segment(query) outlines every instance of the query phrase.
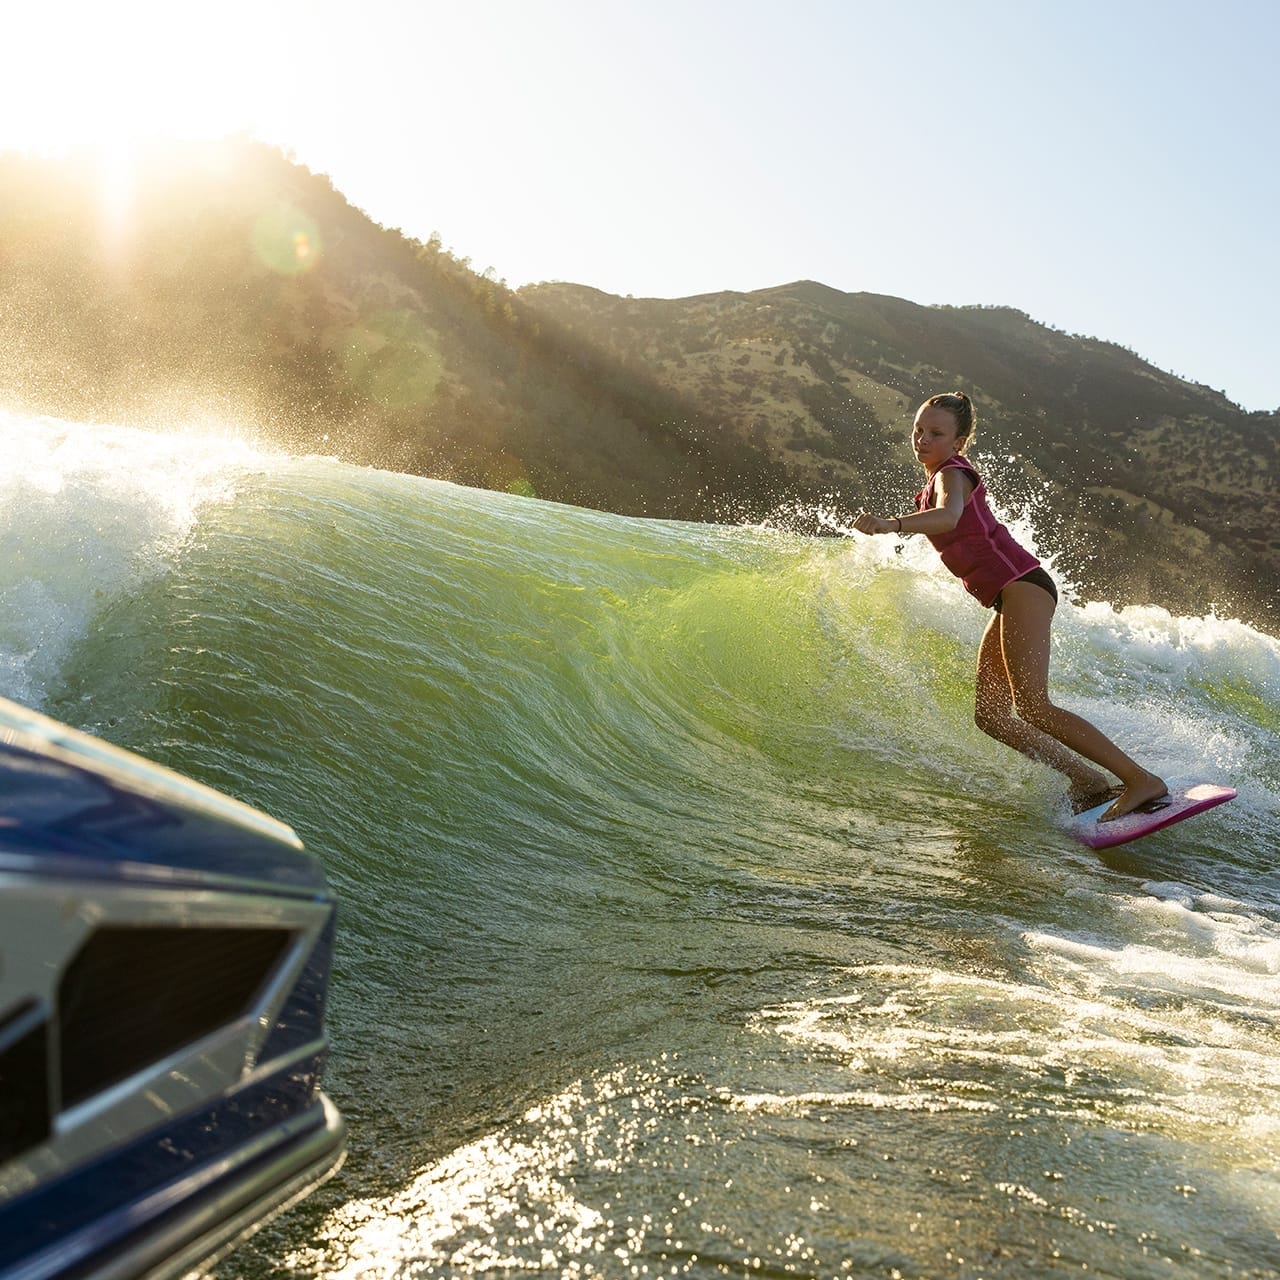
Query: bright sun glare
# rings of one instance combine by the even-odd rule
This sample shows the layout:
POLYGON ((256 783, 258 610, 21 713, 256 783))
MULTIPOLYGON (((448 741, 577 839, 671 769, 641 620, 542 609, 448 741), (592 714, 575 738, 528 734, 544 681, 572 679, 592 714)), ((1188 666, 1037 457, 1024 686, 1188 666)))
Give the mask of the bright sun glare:
MULTIPOLYGON (((127 222, 134 157, 146 142, 255 137, 325 175, 374 220, 424 238, 438 228, 451 248, 480 253, 514 284, 568 278, 619 293, 665 296, 770 285, 799 277, 926 302, 1011 304, 1045 322, 1131 344, 1160 367, 1193 373, 1259 407, 1274 405, 1267 273, 1275 242, 1265 215, 1276 180, 1266 164, 1265 76, 1236 73, 1238 46, 1194 5, 1151 33, 1137 20, 1117 27, 1115 49, 1061 7, 995 0, 924 19, 906 7, 815 0, 773 30, 727 0, 684 6, 664 83, 651 79, 677 6, 598 5, 572 0, 467 5, 376 0, 357 13, 346 0, 232 0, 200 5, 161 0, 48 0, 6 6, 0 97, 0 151, 99 150, 104 221, 127 222), (984 54, 969 108, 942 120, 900 93, 911 33, 926 42, 935 27, 984 54), (1131 76, 1126 51, 1165 50, 1140 68, 1148 79, 1194 37, 1211 37, 1221 65, 1205 66, 1205 107, 1152 115, 1146 78, 1131 76), (984 195, 940 222, 923 206, 900 198, 900 163, 948 166, 960 154, 984 195), (1077 181, 1062 187, 1055 167, 1093 125, 1114 117, 1077 181), (1059 37, 1069 43, 1041 91, 1025 68, 1059 37), (1186 190, 1176 177, 1199 158, 1216 181, 1186 190)), ((1270 34, 1272 5, 1240 5, 1240 30, 1270 34)), ((306 234, 294 242, 297 263, 315 262, 317 248, 306 234)))
MULTIPOLYGON (((107 6, 82 0, 56 1, 48 6, 30 6, 6 18, 7 65, 0 81, 0 149, 47 154, 88 147, 96 165, 102 232, 107 245, 126 242, 137 181, 148 143, 175 139, 187 141, 251 134, 287 143, 295 125, 289 111, 298 100, 296 75, 304 65, 315 71, 317 58, 302 53, 297 10, 287 13, 283 6, 227 0, 215 9, 138 0, 107 6)), ((323 23, 323 3, 305 10, 311 24, 323 23)))
POLYGON ((111 155, 109 182, 119 183, 127 171, 129 147, 141 140, 160 137, 209 138, 277 126, 289 95, 290 44, 282 10, 229 0, 212 12, 203 6, 128 0, 116 6, 57 0, 48 6, 26 6, 6 18, 7 63, 0 81, 0 150, 55 151, 84 144, 103 148, 111 155))

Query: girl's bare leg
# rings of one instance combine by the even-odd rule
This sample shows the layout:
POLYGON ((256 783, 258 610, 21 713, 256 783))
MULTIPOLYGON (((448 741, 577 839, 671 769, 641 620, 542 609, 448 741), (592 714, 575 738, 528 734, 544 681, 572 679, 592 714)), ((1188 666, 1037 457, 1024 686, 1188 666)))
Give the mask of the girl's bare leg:
MULTIPOLYGON (((1001 614, 997 615, 1001 653, 1018 718, 1077 754, 1110 771, 1124 783, 1124 791, 1105 813, 1104 819, 1119 817, 1168 792, 1163 779, 1141 767, 1087 720, 1052 703, 1048 697, 1049 629, 1056 602, 1047 592, 1031 583, 1013 582, 1003 590, 1001 614)), ((1063 768, 1074 783, 1077 775, 1063 768)))
MULTIPOLYGON (((1001 614, 993 614, 983 637, 979 651, 975 711, 975 722, 984 732, 1032 759, 1046 764, 1067 776, 1071 783, 1070 792, 1074 801, 1106 791, 1108 779, 1051 736, 1034 727, 1015 713, 1014 696, 1001 645, 1001 614)), ((1041 589, 1041 593, 1052 604, 1051 597, 1041 589)))

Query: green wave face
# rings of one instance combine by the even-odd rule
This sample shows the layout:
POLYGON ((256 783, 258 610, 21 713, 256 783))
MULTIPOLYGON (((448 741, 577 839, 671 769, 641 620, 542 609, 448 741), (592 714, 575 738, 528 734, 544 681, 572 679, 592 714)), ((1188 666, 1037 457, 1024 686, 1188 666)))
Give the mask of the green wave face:
POLYGON ((559 1274, 718 1273, 1056 1275, 1061 1257, 1126 1276, 1196 1249, 1200 1276, 1279 1266, 1277 1022, 1280 644, 1235 621, 1071 601, 1069 588, 1055 624, 1055 694, 1168 776, 1227 781, 1241 790, 1235 803, 1100 861, 1068 839, 1057 778, 983 737, 971 721, 972 662, 986 617, 941 570, 923 541, 801 539, 780 531, 638 521, 208 439, 9 417, 0 420, 13 466, 4 521, 0 691, 197 777, 288 821, 322 858, 343 905, 330 1019, 335 1045, 330 1084, 354 1130, 348 1171, 269 1240, 245 1248, 225 1270, 465 1275, 545 1268, 559 1274))

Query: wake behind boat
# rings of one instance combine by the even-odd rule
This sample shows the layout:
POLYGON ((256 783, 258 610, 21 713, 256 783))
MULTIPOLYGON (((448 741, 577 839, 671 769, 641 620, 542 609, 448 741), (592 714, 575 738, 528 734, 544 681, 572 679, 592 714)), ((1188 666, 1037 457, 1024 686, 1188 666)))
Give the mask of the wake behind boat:
POLYGON ((285 824, 141 759, 0 699, 0 1278, 36 1280, 64 1276, 176 1276, 208 1262, 336 1169, 343 1156, 346 1127, 319 1087, 328 1046, 323 1022, 336 910, 319 866, 285 824))
MULTIPOLYGON (((1072 706, 1149 757, 1160 775, 1230 778, 1240 794, 1227 806, 1101 858, 1070 838, 1057 777, 981 734, 972 721, 972 653, 983 623, 925 543, 799 538, 774 530, 636 520, 312 458, 271 456, 220 438, 0 416, 8 502, 0 505, 0 691, 177 767, 294 820, 343 903, 327 1023, 338 1045, 323 1078, 359 1119, 340 1180, 236 1249, 224 1275, 326 1277, 706 1273, 982 1275, 991 1280, 1060 1280, 1065 1269, 1117 1276, 1280 1274, 1280 880, 1280 641, 1225 616, 1184 617, 1063 594, 1053 671, 1072 706)), ((297 853, 264 840, 262 857, 297 853)))

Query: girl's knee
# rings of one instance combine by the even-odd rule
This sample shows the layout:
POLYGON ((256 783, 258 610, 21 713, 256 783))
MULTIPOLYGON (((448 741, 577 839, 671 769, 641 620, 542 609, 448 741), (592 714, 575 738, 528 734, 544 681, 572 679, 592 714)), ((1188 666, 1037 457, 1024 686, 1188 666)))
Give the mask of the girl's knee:
POLYGON ((1019 719, 1043 731, 1047 731, 1058 713, 1058 709, 1046 698, 1035 697, 1020 699, 1016 705, 1016 713, 1019 719))
POLYGON ((974 720, 977 728, 989 736, 1000 739, 1007 730, 1012 718, 1008 709, 1001 706, 996 706, 980 703, 975 707, 974 720))

